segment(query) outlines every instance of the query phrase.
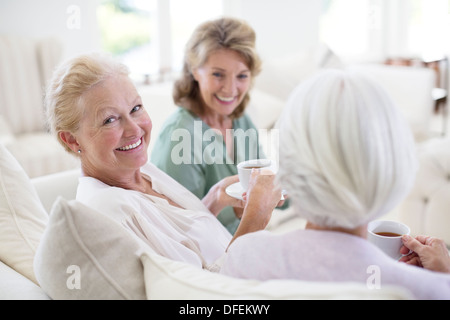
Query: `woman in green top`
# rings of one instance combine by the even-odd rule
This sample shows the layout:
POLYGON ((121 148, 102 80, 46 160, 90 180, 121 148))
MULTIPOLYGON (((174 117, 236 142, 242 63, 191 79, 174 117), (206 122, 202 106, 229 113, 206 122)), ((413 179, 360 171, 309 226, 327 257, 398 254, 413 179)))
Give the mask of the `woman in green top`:
MULTIPOLYGON (((201 24, 194 32, 187 44, 186 49, 182 76, 174 85, 174 101, 180 108, 166 120, 153 148, 151 159, 153 163, 187 188, 201 199, 215 183, 228 176, 237 174, 237 164, 242 161, 265 157, 259 146, 257 129, 244 111, 250 99, 249 92, 254 78, 260 71, 261 62, 255 50, 255 34, 253 29, 243 21, 230 18, 222 18, 201 24)), ((217 217, 230 232, 234 233, 239 223, 241 209, 227 207, 217 217)))

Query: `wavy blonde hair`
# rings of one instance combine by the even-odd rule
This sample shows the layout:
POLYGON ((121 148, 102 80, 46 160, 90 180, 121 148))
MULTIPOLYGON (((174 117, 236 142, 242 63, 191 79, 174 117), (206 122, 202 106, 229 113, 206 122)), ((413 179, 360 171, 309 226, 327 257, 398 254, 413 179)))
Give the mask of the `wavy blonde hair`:
POLYGON ((83 94, 96 85, 102 82, 109 77, 115 75, 128 75, 129 71, 126 66, 114 60, 111 56, 97 53, 85 54, 68 60, 60 65, 55 71, 47 88, 44 101, 46 109, 48 126, 50 130, 57 138, 60 143, 67 151, 72 153, 72 151, 61 139, 59 133, 63 131, 67 131, 73 134, 77 132, 84 108, 88 107, 83 104, 83 94))
MULTIPOLYGON (((192 111, 200 116, 203 112, 199 87, 193 76, 193 70, 202 66, 207 60, 212 52, 222 49, 227 49, 236 51, 244 58, 251 73, 253 84, 253 78, 258 75, 261 69, 261 61, 255 49, 256 34, 252 28, 244 21, 232 18, 222 18, 215 20, 206 22, 198 26, 192 35, 186 46, 184 59, 184 63, 181 77, 175 83, 173 93, 174 102, 178 105, 192 111)), ((231 118, 237 118, 242 115, 250 99, 248 91, 242 102, 231 115, 231 118)))

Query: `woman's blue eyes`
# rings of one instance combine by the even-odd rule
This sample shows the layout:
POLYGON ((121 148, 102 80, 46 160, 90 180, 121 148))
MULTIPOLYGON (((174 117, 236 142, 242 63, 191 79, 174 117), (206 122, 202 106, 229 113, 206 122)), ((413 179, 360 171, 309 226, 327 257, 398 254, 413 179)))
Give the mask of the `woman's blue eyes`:
MULTIPOLYGON (((224 74, 216 72, 212 74, 214 75, 212 76, 219 78, 225 77, 224 76, 224 74)), ((248 75, 246 74, 240 74, 239 76, 238 74, 238 79, 244 79, 248 78, 248 75)))
MULTIPOLYGON (((117 119, 117 117, 115 116, 111 116, 104 120, 103 125, 107 125, 112 123, 116 121, 117 119)), ((141 105, 136 105, 131 109, 130 114, 133 113, 134 113, 142 109, 143 106, 141 105)))
POLYGON ((138 111, 142 108, 142 105, 136 105, 136 106, 132 108, 131 113, 138 111))
POLYGON ((109 117, 111 118, 107 118, 103 123, 105 125, 113 123, 115 120, 115 118, 113 117, 109 117))

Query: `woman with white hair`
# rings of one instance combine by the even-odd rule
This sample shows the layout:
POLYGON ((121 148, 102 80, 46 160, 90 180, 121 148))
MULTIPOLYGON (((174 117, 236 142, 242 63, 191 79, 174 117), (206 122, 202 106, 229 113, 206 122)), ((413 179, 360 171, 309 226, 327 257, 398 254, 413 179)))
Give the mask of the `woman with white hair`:
POLYGON ((414 180, 417 166, 414 142, 408 126, 385 91, 373 81, 359 74, 337 70, 327 70, 304 82, 293 92, 279 121, 280 135, 280 164, 278 178, 283 188, 289 192, 292 205, 297 214, 307 220, 306 228, 281 235, 274 235, 264 230, 246 235, 238 239, 229 247, 227 257, 221 272, 233 276, 258 279, 289 278, 316 281, 354 281, 368 283, 376 265, 379 272, 380 285, 400 285, 409 289, 416 298, 450 298, 450 275, 426 270, 395 261, 365 239, 368 222, 384 215, 397 205, 410 189, 414 180))

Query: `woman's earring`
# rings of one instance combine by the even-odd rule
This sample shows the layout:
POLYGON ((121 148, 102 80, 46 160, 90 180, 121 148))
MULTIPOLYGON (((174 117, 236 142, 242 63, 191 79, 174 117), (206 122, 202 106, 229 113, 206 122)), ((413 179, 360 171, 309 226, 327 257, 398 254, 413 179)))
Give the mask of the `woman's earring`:
POLYGON ((78 151, 79 155, 81 153, 81 149, 78 149, 77 153, 78 151))

